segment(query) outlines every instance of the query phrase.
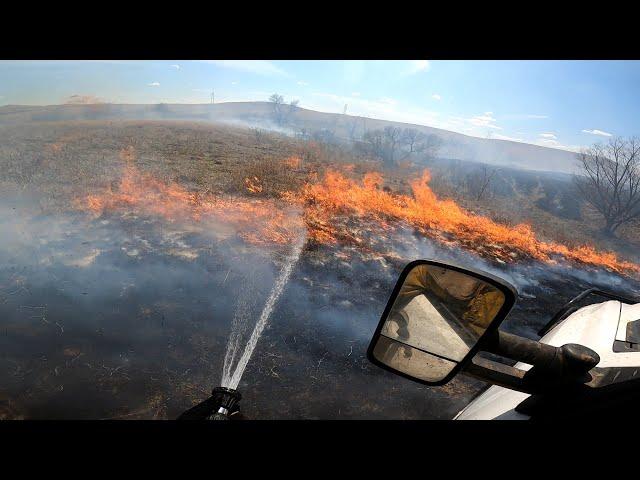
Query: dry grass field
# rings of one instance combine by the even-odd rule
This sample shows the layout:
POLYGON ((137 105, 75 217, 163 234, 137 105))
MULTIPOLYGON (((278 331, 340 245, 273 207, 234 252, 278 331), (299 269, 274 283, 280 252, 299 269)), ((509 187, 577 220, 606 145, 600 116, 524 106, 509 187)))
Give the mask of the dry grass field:
MULTIPOLYGON (((363 156, 347 146, 324 144, 309 140, 302 140, 263 130, 181 121, 95 121, 44 122, 0 127, 0 164, 2 189, 6 191, 35 187, 41 195, 40 203, 43 210, 68 208, 72 199, 118 181, 125 163, 131 162, 143 172, 149 173, 160 180, 177 182, 192 191, 204 193, 275 197, 286 191, 298 191, 304 183, 319 178, 327 168, 337 168, 356 178, 367 172, 382 170, 380 162, 363 156), (258 189, 248 190, 247 179, 259 185, 258 189)), ((600 249, 619 252, 623 257, 636 261, 640 240, 640 224, 628 225, 620 229, 617 239, 600 235, 601 220, 598 215, 582 206, 581 219, 562 218, 539 207, 536 203, 539 197, 535 192, 515 192, 510 196, 488 195, 480 200, 473 198, 463 186, 436 173, 431 183, 433 191, 443 198, 451 198, 469 210, 505 224, 530 223, 541 239, 561 242, 571 247, 590 244, 600 249)), ((384 172, 385 188, 395 193, 410 193, 409 181, 419 175, 422 167, 405 165, 392 172, 384 172)))
MULTIPOLYGON (((219 377, 231 327, 245 291, 256 297, 247 322, 255 321, 274 281, 279 256, 259 256, 224 230, 209 232, 189 220, 173 223, 131 208, 95 217, 75 210, 74 200, 95 192, 120 191, 124 172, 130 166, 197 198, 199 194, 247 204, 279 205, 282 192, 297 192, 320 181, 329 168, 360 182, 366 173, 382 171, 384 178, 381 194, 411 195, 411 183, 424 168, 407 163, 391 172, 347 144, 326 144, 255 129, 181 121, 127 121, 87 120, 0 126, 0 222, 22 232, 0 231, 5 261, 0 267, 0 346, 5 353, 0 359, 0 418, 173 418, 205 397, 219 377)), ((431 389, 391 376, 369 364, 364 352, 400 268, 418 255, 457 255, 463 248, 422 239, 413 228, 400 228, 396 233, 364 216, 336 221, 348 243, 319 245, 309 240, 240 385, 248 418, 451 418, 475 392, 479 383, 461 377, 442 389, 431 389), (404 256, 390 260, 379 253, 396 242, 404 256)), ((597 236, 598 223, 585 213, 582 220, 562 218, 538 207, 536 190, 520 190, 512 196, 491 195, 478 200, 461 184, 435 170, 430 185, 439 197, 453 199, 468 210, 510 225, 529 221, 540 238, 574 245, 584 243, 617 250, 633 260, 637 240, 632 233, 614 241, 597 236)), ((513 331, 532 334, 562 302, 596 278, 621 280, 613 275, 569 277, 580 270, 524 261, 502 266, 505 275, 513 274, 524 294, 512 316, 513 331)), ((471 263, 481 260, 470 253, 466 258, 471 263)))

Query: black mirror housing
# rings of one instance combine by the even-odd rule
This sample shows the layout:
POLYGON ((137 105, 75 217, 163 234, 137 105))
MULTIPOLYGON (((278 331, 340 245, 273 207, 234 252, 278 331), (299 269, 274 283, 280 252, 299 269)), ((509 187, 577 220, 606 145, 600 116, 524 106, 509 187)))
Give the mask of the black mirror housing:
MULTIPOLYGON (((408 264, 402 272, 390 297, 367 351, 367 357, 373 364, 399 375, 426 385, 435 386, 444 385, 463 369, 490 338, 511 310, 517 297, 517 290, 506 282, 488 273, 448 263, 430 260, 418 260, 408 264), (489 309, 478 307, 479 299, 492 299, 489 309)), ((485 300, 481 307, 488 305, 485 300)))

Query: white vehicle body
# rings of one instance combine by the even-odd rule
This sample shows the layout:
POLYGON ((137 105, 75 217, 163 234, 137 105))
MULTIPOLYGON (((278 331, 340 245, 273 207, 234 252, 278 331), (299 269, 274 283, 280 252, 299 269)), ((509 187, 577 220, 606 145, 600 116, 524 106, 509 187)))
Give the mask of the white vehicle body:
MULTIPOLYGON (((538 341, 558 347, 571 343, 583 345, 592 349, 600 356, 599 368, 616 367, 638 367, 637 375, 640 375, 640 351, 614 352, 613 345, 615 340, 626 341, 627 323, 640 320, 640 304, 630 305, 613 300, 584 307, 578 310, 554 327, 538 341)), ((514 410, 529 394, 493 385, 458 413, 454 419, 459 420, 477 420, 504 419, 525 420, 530 418, 514 410)), ((514 367, 524 370, 530 369, 531 365, 519 362, 514 367)))

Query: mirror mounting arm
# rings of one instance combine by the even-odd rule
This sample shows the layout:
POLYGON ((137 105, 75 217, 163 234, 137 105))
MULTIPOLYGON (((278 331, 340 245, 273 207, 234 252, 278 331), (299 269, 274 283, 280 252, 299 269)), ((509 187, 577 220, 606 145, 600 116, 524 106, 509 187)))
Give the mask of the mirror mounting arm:
POLYGON ((497 362, 475 356, 465 370, 467 374, 491 383, 527 393, 537 393, 570 383, 585 383, 590 381, 589 371, 598 364, 600 359, 597 353, 587 347, 576 344, 568 344, 561 347, 556 347, 512 334, 497 330, 492 335, 487 341, 482 349, 488 352, 529 364, 533 366, 528 372, 497 362))
POLYGON ((537 393, 538 390, 524 380, 525 371, 491 360, 476 356, 472 360, 464 369, 463 373, 470 376, 489 383, 513 390, 519 391, 532 394, 537 393))
POLYGON ((560 348, 556 347, 513 334, 499 330, 496 330, 487 341, 482 350, 525 363, 539 367, 546 370, 553 368, 555 361, 558 357, 560 348))

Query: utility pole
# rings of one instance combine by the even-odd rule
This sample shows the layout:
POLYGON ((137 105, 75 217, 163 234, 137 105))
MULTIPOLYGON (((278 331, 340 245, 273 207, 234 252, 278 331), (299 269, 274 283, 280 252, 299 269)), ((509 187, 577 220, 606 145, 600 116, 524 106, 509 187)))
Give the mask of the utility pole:
POLYGON ((214 91, 212 88, 211 97, 211 104, 214 104, 215 102, 214 91))
POLYGON ((343 112, 343 115, 346 115, 348 104, 345 104, 343 112))

